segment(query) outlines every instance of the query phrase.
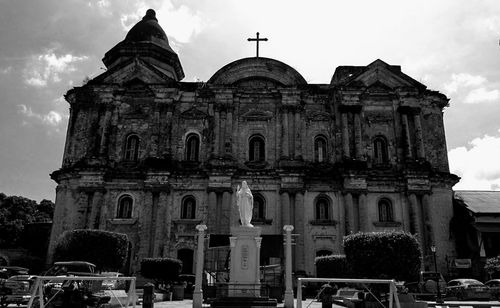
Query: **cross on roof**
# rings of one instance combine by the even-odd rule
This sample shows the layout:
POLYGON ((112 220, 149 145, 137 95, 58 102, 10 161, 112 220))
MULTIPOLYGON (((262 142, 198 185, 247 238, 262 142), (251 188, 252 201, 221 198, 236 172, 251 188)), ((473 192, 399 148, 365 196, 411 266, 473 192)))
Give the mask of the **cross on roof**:
POLYGON ((256 33, 256 38, 249 38, 246 40, 251 41, 256 41, 256 57, 259 57, 259 41, 268 41, 268 39, 266 38, 259 38, 259 32, 256 33))

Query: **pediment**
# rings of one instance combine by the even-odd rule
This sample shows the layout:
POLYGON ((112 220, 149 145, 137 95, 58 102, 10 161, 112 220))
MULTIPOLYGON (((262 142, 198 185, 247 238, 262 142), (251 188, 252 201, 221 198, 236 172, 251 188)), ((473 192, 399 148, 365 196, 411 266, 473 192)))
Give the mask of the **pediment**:
POLYGON ((273 113, 270 111, 265 111, 256 109, 252 109, 241 115, 242 118, 248 121, 265 121, 270 119, 273 117, 273 113))
POLYGON ((153 65, 141 60, 140 58, 134 58, 119 64, 115 67, 113 67, 104 73, 93 79, 92 82, 103 83, 110 83, 125 84, 133 80, 140 80, 146 84, 163 83, 173 81, 172 78, 153 65))
POLYGON ((311 121, 328 121, 332 118, 330 114, 326 112, 322 111, 315 111, 308 114, 308 120, 311 121))
POLYGON ((181 113, 181 117, 185 119, 203 119, 207 117, 208 115, 207 113, 195 107, 193 107, 181 113))
POLYGON ((391 91, 398 88, 405 88, 424 89, 427 87, 405 74, 401 72, 401 68, 398 66, 392 66, 380 60, 377 60, 370 64, 361 72, 351 77, 349 81, 347 81, 346 85, 355 86, 357 87, 362 86, 368 88, 368 92, 376 93, 375 92, 391 91))

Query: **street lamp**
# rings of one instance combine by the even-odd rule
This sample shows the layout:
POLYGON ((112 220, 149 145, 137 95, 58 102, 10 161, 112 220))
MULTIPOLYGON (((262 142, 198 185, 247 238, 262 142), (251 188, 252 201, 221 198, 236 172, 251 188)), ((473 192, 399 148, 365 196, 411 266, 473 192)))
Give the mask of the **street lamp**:
POLYGON ((435 271, 435 279, 437 288, 437 292, 436 303, 442 303, 444 302, 441 297, 440 286, 439 282, 440 276, 440 275, 437 270, 436 253, 436 247, 437 246, 433 245, 431 246, 431 250, 433 254, 435 271))

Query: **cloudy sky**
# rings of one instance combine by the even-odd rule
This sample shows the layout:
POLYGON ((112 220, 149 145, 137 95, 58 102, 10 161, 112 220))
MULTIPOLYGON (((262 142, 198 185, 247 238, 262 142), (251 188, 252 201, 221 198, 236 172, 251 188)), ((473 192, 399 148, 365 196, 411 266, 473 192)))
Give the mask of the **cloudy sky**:
POLYGON ((451 171, 463 178, 455 189, 500 190, 500 6, 499 0, 407 0, 300 1, 288 0, 157 0, 145 1, 104 0, 0 0, 0 191, 10 195, 20 195, 37 200, 55 198, 55 184, 48 175, 61 166, 68 116, 68 105, 62 97, 71 87, 81 85, 85 77, 95 77, 103 71, 103 54, 124 38, 128 30, 151 8, 155 9, 160 24, 168 35, 172 48, 178 53, 186 75, 185 81, 206 80, 225 64, 243 57, 255 56, 255 45, 246 41, 258 31, 270 41, 261 44, 260 54, 286 63, 297 69, 309 83, 328 83, 336 67, 342 65, 366 65, 379 58, 390 64, 401 65, 404 72, 432 89, 446 94, 450 99, 450 106, 445 109, 445 124, 451 171))

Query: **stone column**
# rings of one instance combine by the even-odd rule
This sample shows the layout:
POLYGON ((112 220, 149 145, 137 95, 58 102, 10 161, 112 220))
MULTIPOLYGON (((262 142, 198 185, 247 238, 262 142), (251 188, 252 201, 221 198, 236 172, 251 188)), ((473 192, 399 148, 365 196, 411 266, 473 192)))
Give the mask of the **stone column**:
POLYGON ((295 156, 295 125, 294 116, 293 112, 288 112, 288 122, 289 130, 288 135, 289 151, 290 159, 293 159, 295 156))
POLYGON ((229 110, 227 113, 226 128, 226 139, 225 143, 229 145, 228 146, 227 148, 224 144, 225 154, 231 155, 232 153, 232 147, 233 122, 233 117, 232 110, 229 110))
POLYGON ((212 232, 218 230, 217 221, 217 199, 216 192, 214 191, 209 191, 208 194, 208 214, 209 212, 208 219, 208 226, 211 228, 212 232))
POLYGON ((220 112, 218 107, 215 108, 214 119, 214 152, 215 156, 219 156, 220 154, 220 137, 221 139, 220 132, 220 112))
POLYGON ((407 114, 403 112, 402 117, 403 127, 405 140, 406 148, 406 157, 408 158, 412 158, 412 146, 410 134, 410 130, 408 120, 407 114))
POLYGON ((103 126, 102 129, 100 146, 99 153, 100 155, 104 155, 107 151, 108 135, 109 126, 111 115, 111 110, 106 110, 103 122, 103 126))
MULTIPOLYGON (((345 233, 347 228, 346 223, 346 213, 345 198, 338 207, 339 223, 339 229, 338 227, 339 237, 341 238, 347 234, 345 233)), ((342 199, 339 196, 338 200, 342 199)))
POLYGON ((353 220, 352 231, 355 233, 359 231, 359 225, 360 219, 359 214, 360 216, 359 205, 359 196, 356 196, 355 199, 353 195, 353 197, 353 220))
POLYGON ((289 150, 289 138, 290 130, 289 132, 288 113, 288 109, 283 109, 282 118, 283 116, 283 133, 282 138, 283 138, 282 142, 283 146, 283 156, 287 158, 289 158, 290 155, 289 150))
POLYGON ((366 194, 362 192, 359 196, 359 231, 366 232, 370 231, 370 225, 369 227, 370 222, 369 215, 369 211, 367 205, 366 198, 366 194))
POLYGON ((355 156, 357 160, 361 160, 363 157, 362 148, 363 150, 362 143, 362 134, 360 116, 360 112, 356 112, 355 114, 354 112, 354 121, 355 135, 354 133, 355 141, 355 156))
POLYGON ((221 156, 224 156, 225 154, 225 150, 226 130, 226 126, 227 114, 226 110, 224 110, 221 112, 220 119, 220 134, 219 143, 220 141, 219 148, 219 152, 221 156))
POLYGON ((295 270, 301 269, 305 269, 304 250, 304 223, 305 225, 304 218, 304 196, 302 192, 298 191, 295 195, 295 206, 294 211, 295 209, 294 221, 296 233, 300 234, 296 239, 295 252, 294 256, 295 264, 295 270))
POLYGON ((281 195, 282 218, 282 225, 289 225, 290 223, 290 197, 288 192, 282 192, 281 195))
POLYGON ((286 308, 294 308, 294 301, 292 283, 292 259, 291 261, 292 256, 291 233, 294 228, 292 225, 286 225, 282 228, 286 233, 286 249, 285 258, 286 262, 285 275, 285 283, 284 306, 286 308))
POLYGON ((172 146, 172 111, 170 107, 169 107, 166 114, 166 122, 167 126, 166 131, 166 153, 171 155, 172 153, 173 155, 172 146))
POLYGON ((283 151, 282 142, 283 142, 281 138, 283 137, 282 124, 283 122, 280 120, 281 112, 279 108, 276 108, 275 113, 276 111, 275 124, 276 128, 275 129, 275 136, 276 156, 276 160, 280 159, 280 157, 284 155, 282 151, 283 151))
POLYGON ((422 218, 420 206, 418 199, 415 193, 411 193, 409 196, 410 206, 411 212, 410 217, 411 215, 411 223, 422 248, 421 253, 422 260, 425 260, 424 255, 425 257, 426 250, 425 252, 424 230, 422 230, 422 218))
POLYGON ((198 233, 197 258, 195 277, 195 287, 193 293, 193 308, 201 308, 203 300, 202 285, 202 277, 204 262, 204 233, 207 228, 206 225, 201 224, 196 226, 198 233))
POLYGON ((348 119, 347 114, 348 113, 345 112, 341 113, 342 125, 342 144, 343 156, 349 158, 350 156, 349 140, 348 125, 348 119))
POLYGON ((422 213, 424 225, 425 242, 427 246, 422 248, 427 251, 430 247, 431 243, 437 243, 436 239, 435 238, 435 234, 433 231, 432 217, 430 215, 430 207, 431 207, 428 194, 424 194, 423 196, 422 194, 422 213))
POLYGON ((231 220, 230 218, 231 198, 231 193, 225 190, 222 194, 222 211, 221 219, 219 224, 221 228, 222 233, 229 233, 229 229, 231 220))
POLYGON ((87 229, 99 229, 101 211, 102 203, 103 192, 98 190, 96 192, 95 190, 92 200, 92 208, 91 210, 90 217, 87 224, 87 229))
POLYGON ((300 110, 297 108, 295 112, 295 124, 294 126, 295 130, 294 134, 295 144, 295 158, 299 159, 302 155, 301 148, 302 144, 301 135, 302 137, 301 124, 301 117, 300 110))
POLYGON ((345 234, 347 235, 354 231, 354 210, 352 194, 347 192, 344 196, 344 200, 346 216, 346 225, 345 234))
POLYGON ((417 153, 417 157, 420 158, 425 158, 425 149, 423 139, 423 132, 422 128, 421 121, 420 113, 415 113, 414 115, 415 131, 416 139, 417 153))

